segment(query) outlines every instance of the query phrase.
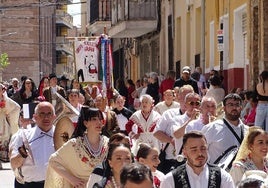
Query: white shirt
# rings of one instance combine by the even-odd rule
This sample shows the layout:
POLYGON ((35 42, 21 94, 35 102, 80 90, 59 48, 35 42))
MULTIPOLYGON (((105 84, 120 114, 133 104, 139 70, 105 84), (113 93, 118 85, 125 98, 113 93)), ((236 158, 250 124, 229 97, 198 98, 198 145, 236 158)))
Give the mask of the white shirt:
MULTIPOLYGON (((230 147, 236 145, 236 146, 240 146, 240 144, 236 138, 226 125, 224 124, 222 119, 213 122, 204 126, 201 131, 205 136, 207 141, 208 147, 208 151, 210 160, 209 160, 212 165, 218 157, 225 151, 230 147)), ((247 126, 242 123, 242 121, 240 121, 239 125, 235 126, 229 123, 238 136, 241 138, 241 130, 243 130, 244 137, 247 131, 247 126)))
MULTIPOLYGON (((195 174, 192 168, 186 163, 186 170, 190 184, 191 188, 206 188, 208 187, 209 171, 208 167, 206 164, 203 170, 199 175, 195 174)), ((232 178, 226 171, 221 169, 221 188, 235 188, 232 178)), ((175 188, 174 180, 172 172, 168 172, 170 173, 166 174, 164 180, 161 182, 160 187, 161 188, 175 188)))
MULTIPOLYGON (((174 132, 178 129, 181 128, 184 123, 190 119, 190 118, 185 112, 183 115, 177 116, 173 118, 173 122, 171 123, 172 127, 172 136, 175 138, 174 136, 174 132)), ((181 138, 175 139, 175 143, 176 154, 179 155, 182 147, 182 136, 181 138)))
POLYGON ((204 125, 201 118, 198 118, 198 119, 190 121, 186 127, 185 132, 186 133, 187 133, 191 131, 195 131, 193 130, 197 131, 201 131, 201 129, 202 129, 204 125))
POLYGON ((160 102, 157 104, 156 105, 154 108, 155 112, 156 111, 162 115, 163 113, 169 109, 175 108, 179 108, 180 106, 180 104, 178 102, 174 101, 171 102, 173 103, 169 106, 166 105, 165 101, 161 101, 163 102, 160 102))
POLYGON ((125 126, 128 121, 127 117, 126 117, 121 113, 116 115, 117 117, 118 122, 120 130, 123 131, 127 130, 126 129, 125 126))
POLYGON ((28 141, 30 148, 32 152, 33 160, 31 159, 30 155, 26 158, 21 168, 22 170, 22 174, 24 177, 25 182, 34 182, 41 181, 45 180, 46 172, 49 158, 51 154, 55 152, 54 145, 53 136, 55 127, 53 126, 49 132, 44 132, 36 125, 35 127, 25 130, 21 130, 16 137, 14 141, 14 144, 12 152, 12 156, 15 156, 19 154, 18 149, 19 147, 23 145, 23 140, 26 138, 28 141))
MULTIPOLYGON (((158 131, 162 131, 164 133, 168 136, 172 136, 172 131, 171 127, 172 119, 177 116, 181 115, 181 113, 180 108, 174 108, 166 111, 162 114, 162 116, 159 121, 158 121, 154 130, 154 132, 158 131)), ((166 150, 166 159, 176 159, 176 157, 174 154, 175 147, 171 144, 170 143, 166 150)), ((165 144, 163 144, 162 148, 166 147, 165 146, 165 144)))

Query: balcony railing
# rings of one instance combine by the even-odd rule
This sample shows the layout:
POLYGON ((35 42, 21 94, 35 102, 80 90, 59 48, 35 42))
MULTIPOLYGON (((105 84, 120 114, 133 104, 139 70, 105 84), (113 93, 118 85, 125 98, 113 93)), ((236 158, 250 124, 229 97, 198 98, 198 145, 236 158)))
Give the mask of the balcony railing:
POLYGON ((111 21, 111 0, 90 0, 90 24, 92 24, 96 22, 97 21, 111 21))
POLYGON ((153 20, 157 19, 157 0, 112 0, 113 5, 112 12, 112 25, 116 24, 118 22, 132 20, 153 20))
POLYGON ((72 45, 69 40, 65 39, 65 37, 59 37, 61 36, 57 37, 56 38, 56 49, 57 51, 61 51, 65 53, 67 55, 73 55, 73 49, 72 45))
POLYGON ((63 10, 56 10, 56 22, 57 24, 61 24, 66 26, 70 28, 74 27, 73 26, 73 17, 65 11, 63 10))

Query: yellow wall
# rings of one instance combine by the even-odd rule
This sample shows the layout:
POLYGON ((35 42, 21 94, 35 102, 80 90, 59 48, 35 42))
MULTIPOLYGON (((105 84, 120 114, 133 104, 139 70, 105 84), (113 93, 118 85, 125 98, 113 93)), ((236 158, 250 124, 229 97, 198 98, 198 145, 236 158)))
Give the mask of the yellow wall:
MULTIPOLYGON (((214 21, 215 31, 216 32, 220 29, 220 18, 227 15, 229 18, 229 62, 233 64, 233 45, 234 47, 233 38, 233 33, 234 27, 233 29, 234 23, 234 10, 246 3, 249 1, 245 0, 241 0, 237 1, 231 0, 206 0, 206 37, 205 41, 206 45, 206 68, 210 68, 209 65, 209 61, 210 53, 209 55, 210 49, 209 51, 210 45, 209 47, 210 41, 210 34, 209 27, 211 22, 214 21)), ((219 53, 217 49, 217 42, 218 44, 217 37, 217 33, 214 34, 215 38, 214 37, 215 44, 214 48, 215 48, 215 56, 214 62, 215 62, 214 66, 219 66, 219 53)))

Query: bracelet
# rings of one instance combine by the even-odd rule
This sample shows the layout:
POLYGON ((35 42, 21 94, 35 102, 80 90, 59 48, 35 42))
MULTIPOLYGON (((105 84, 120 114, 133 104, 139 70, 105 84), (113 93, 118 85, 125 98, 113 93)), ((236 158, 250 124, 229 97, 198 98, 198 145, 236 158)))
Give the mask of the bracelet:
POLYGON ((19 153, 23 158, 27 158, 28 156, 28 155, 26 151, 23 147, 19 147, 18 149, 19 153), (23 150, 25 151, 22 151, 23 150))

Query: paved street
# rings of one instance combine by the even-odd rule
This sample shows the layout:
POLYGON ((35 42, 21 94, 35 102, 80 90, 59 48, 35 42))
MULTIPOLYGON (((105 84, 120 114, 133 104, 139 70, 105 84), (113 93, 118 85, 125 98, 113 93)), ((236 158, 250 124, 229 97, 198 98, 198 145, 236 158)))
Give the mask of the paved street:
POLYGON ((13 188, 14 186, 13 187, 14 177, 12 169, 11 171, 10 163, 2 163, 3 167, 3 170, 0 170, 0 188, 13 188))

